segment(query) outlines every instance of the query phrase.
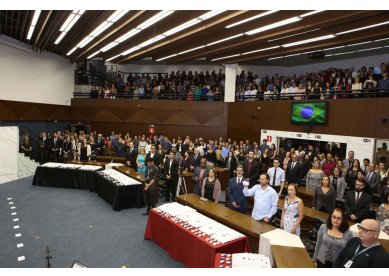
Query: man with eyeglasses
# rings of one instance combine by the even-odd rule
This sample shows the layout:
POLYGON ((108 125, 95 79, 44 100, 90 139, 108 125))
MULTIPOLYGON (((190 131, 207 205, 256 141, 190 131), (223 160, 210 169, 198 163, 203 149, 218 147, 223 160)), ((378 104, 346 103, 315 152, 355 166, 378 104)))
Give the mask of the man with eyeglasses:
POLYGON ((285 173, 283 169, 279 167, 280 163, 280 162, 276 157, 273 162, 273 164, 274 166, 268 169, 267 172, 270 178, 270 185, 277 193, 279 198, 281 195, 284 187, 285 177, 285 173))
POLYGON ((367 218, 372 200, 371 196, 364 191, 365 185, 362 179, 357 179, 355 185, 355 190, 348 191, 345 196, 345 205, 346 213, 349 219, 356 222, 360 222, 364 219, 367 218))
POLYGON ((338 268, 389 268, 389 254, 385 251, 384 247, 380 244, 378 239, 380 230, 380 224, 378 221, 371 219, 364 219, 358 226, 358 237, 352 238, 341 251, 338 257, 335 261, 333 267, 338 268))
POLYGON ((228 185, 228 190, 229 202, 228 207, 232 209, 240 212, 245 214, 248 206, 247 201, 247 199, 243 193, 243 187, 244 189, 243 182, 244 178, 243 177, 243 173, 244 173, 242 165, 238 165, 236 171, 237 176, 230 179, 228 185))

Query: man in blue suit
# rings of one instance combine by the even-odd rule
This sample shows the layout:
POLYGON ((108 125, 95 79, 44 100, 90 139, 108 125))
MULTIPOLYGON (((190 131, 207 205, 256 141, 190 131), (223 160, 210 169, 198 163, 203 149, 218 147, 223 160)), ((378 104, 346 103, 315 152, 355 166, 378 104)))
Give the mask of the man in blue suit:
POLYGON ((247 210, 248 205, 247 200, 243 193, 243 166, 239 165, 238 165, 236 170, 237 174, 237 176, 230 179, 228 185, 228 190, 229 202, 228 206, 232 209, 240 212, 245 214, 247 210))

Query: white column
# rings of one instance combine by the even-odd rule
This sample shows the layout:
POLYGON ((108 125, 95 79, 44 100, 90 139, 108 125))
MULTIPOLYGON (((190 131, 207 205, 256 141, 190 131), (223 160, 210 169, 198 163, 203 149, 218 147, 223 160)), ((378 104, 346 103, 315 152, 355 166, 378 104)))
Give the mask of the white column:
POLYGON ((227 102, 235 102, 236 82, 236 77, 238 68, 238 64, 225 64, 225 97, 224 101, 227 102))

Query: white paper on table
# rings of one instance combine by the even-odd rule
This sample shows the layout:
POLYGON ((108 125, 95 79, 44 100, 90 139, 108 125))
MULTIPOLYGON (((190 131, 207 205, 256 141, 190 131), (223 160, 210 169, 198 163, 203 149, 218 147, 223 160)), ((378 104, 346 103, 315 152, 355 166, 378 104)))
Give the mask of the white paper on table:
POLYGON ((85 165, 79 168, 80 170, 91 171, 96 171, 103 168, 102 167, 102 166, 89 165, 85 165))
MULTIPOLYGON (((358 224, 355 224, 353 225, 349 228, 352 233, 354 237, 358 237, 358 224)), ((385 232, 381 231, 380 231, 378 239, 387 240, 389 240, 389 234, 388 236, 385 232)))
POLYGON ((212 223, 205 224, 200 227, 199 230, 203 232, 208 235, 212 235, 223 228, 225 227, 221 224, 213 221, 212 223))
POLYGON ((39 166, 39 167, 43 167, 54 168, 59 167, 65 164, 61 163, 57 163, 51 162, 47 162, 47 163, 40 165, 39 166))
POLYGON ((194 209, 187 206, 185 206, 176 202, 171 202, 173 203, 167 203, 162 205, 157 208, 167 213, 172 216, 177 216, 177 217, 183 214, 194 212, 196 211, 194 209))
POLYGON ((232 267, 235 268, 271 268, 269 258, 261 254, 245 253, 234 253, 236 254, 232 254, 232 267))
POLYGON ((117 171, 113 169, 105 169, 107 170, 99 171, 99 173, 103 176, 107 176, 113 179, 118 182, 120 183, 118 184, 124 186, 133 185, 141 185, 142 183, 132 178, 127 176, 124 174, 117 171))
POLYGON ((212 239, 213 238, 221 242, 222 243, 226 243, 235 240, 239 238, 244 237, 244 235, 234 230, 224 226, 224 227, 212 235, 212 239))
POLYGON ((60 167, 60 168, 65 169, 77 169, 83 166, 82 164, 62 164, 60 167))

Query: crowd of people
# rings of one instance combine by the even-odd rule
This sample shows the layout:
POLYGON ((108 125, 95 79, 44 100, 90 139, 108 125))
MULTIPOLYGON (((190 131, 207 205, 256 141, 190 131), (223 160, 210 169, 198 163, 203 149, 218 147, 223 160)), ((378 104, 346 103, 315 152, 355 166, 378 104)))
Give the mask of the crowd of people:
POLYGON ((385 97, 389 96, 389 81, 388 77, 389 63, 382 62, 379 67, 368 67, 364 66, 357 70, 353 67, 344 69, 336 68, 330 68, 317 72, 313 72, 297 75, 296 74, 285 76, 277 74, 271 77, 265 76, 261 78, 257 75, 253 75, 251 71, 246 73, 243 71, 237 76, 236 89, 236 99, 243 101, 265 100, 280 99, 292 99, 296 100, 311 99, 331 99, 357 97, 385 97))
MULTIPOLYGON (((298 197, 298 188, 305 183, 306 189, 314 192, 312 208, 329 214, 327 223, 320 228, 314 257, 319 267, 344 266, 336 257, 348 254, 345 248, 351 238, 348 228, 348 220, 360 223, 360 231, 364 236, 376 234, 381 230, 389 235, 389 171, 384 162, 375 163, 366 158, 362 160, 362 166, 359 160, 354 158, 354 151, 349 151, 346 158, 342 159, 338 154, 332 154, 310 144, 306 150, 300 146, 295 149, 288 140, 277 149, 275 144, 269 145, 265 138, 261 143, 246 141, 234 141, 222 138, 206 141, 202 138, 178 137, 170 140, 168 136, 158 135, 151 137, 144 135, 138 135, 131 137, 128 133, 124 135, 112 131, 110 135, 105 137, 95 131, 88 133, 82 131, 75 133, 58 131, 51 134, 42 132, 36 144, 39 162, 44 163, 49 161, 56 162, 67 162, 71 160, 87 161, 96 160, 97 156, 123 156, 128 166, 145 175, 145 199, 148 211, 156 206, 155 192, 161 177, 166 181, 165 201, 175 200, 179 170, 190 171, 195 184, 193 192, 206 199, 218 203, 221 199, 221 184, 214 166, 228 168, 231 177, 228 184, 228 205, 231 209, 246 214, 248 210, 248 196, 254 196, 254 205, 251 215, 254 220, 273 223, 276 217, 278 200, 285 195, 280 224, 281 229, 300 236, 300 225, 304 215, 304 201, 298 197), (370 209, 374 196, 379 199, 380 203, 377 213, 372 213, 370 209), (342 209, 337 206, 337 200, 343 202, 342 209)), ((21 147, 22 153, 28 147, 28 135, 23 137, 21 147)), ((385 143, 380 151, 387 151, 385 143)))
MULTIPOLYGON (((260 77, 250 72, 242 71, 236 78, 236 100, 243 101, 287 99, 301 100, 308 99, 331 99, 357 97, 384 97, 389 96, 389 86, 388 71, 389 63, 382 62, 379 66, 361 67, 358 71, 353 67, 344 69, 338 68, 329 68, 324 70, 297 75, 277 75, 260 77)), ((192 101, 212 101, 224 99, 225 85, 225 75, 220 68, 220 71, 204 72, 180 71, 168 73, 145 74, 127 73, 120 72, 112 78, 112 86, 100 86, 94 85, 91 91, 91 98, 120 98, 143 99, 178 99, 192 101), (123 78, 126 73, 126 79, 123 78)))

